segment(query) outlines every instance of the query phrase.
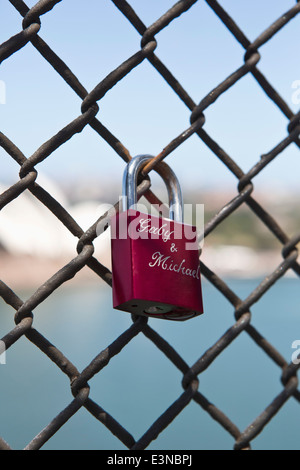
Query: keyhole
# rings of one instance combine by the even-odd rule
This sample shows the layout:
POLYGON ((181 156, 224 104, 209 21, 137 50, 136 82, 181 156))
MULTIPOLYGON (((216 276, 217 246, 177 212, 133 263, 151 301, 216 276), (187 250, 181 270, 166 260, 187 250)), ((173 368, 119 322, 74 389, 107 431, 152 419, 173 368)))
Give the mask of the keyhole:
POLYGON ((172 309, 173 308, 169 306, 165 306, 161 305, 162 306, 154 306, 150 307, 143 312, 151 314, 162 313, 166 313, 171 311, 172 309))

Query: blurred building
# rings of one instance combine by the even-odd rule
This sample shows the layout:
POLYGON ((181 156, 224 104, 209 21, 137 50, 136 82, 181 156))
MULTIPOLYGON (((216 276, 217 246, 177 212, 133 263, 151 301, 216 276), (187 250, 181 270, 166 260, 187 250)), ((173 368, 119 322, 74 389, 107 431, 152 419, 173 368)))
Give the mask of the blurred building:
MULTIPOLYGON (((16 256, 27 255, 37 257, 53 259, 58 258, 66 258, 77 254, 76 248, 78 241, 60 221, 39 201, 28 191, 26 191, 5 207, 0 213, 0 250, 16 256)), ((51 181, 45 178, 39 178, 39 182, 55 199, 61 203, 72 216, 84 231, 86 230, 104 213, 108 206, 97 201, 87 201, 80 203, 71 205, 59 188, 51 181)), ((107 251, 107 241, 108 237, 104 235, 95 240, 95 245, 98 251, 107 251)), ((8 188, 0 183, 0 194, 8 188)))

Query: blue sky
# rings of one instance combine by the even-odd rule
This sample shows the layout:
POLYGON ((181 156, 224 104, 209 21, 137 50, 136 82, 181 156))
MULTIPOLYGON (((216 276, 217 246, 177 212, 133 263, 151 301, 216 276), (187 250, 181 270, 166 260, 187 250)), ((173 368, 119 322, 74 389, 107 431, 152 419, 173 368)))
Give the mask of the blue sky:
MULTIPOLYGON (((65 61, 87 90, 91 90, 110 72, 140 48, 140 36, 110 0, 64 0, 42 18, 40 35, 59 56, 65 61)), ((6 83, 6 105, 0 105, 1 130, 29 157, 37 148, 80 114, 81 100, 29 43, 13 56, 3 62, 0 68, 0 79, 6 83)), ((190 112, 151 65, 146 60, 107 93, 99 103, 100 109, 97 117, 129 150, 132 156, 143 153, 156 155, 173 139, 189 126, 190 112)), ((158 46, 155 52, 197 103, 217 85, 243 64, 244 50, 204 1, 200 1, 156 36, 158 46)), ((206 119, 205 129, 238 163, 247 172, 261 157, 287 136, 287 119, 265 95, 252 76, 248 75, 205 111, 206 119)), ((74 137, 38 166, 38 171, 57 181, 74 181, 83 178, 106 183, 120 184, 125 162, 88 126, 82 133, 74 137)), ((295 113, 300 106, 292 102, 293 82, 300 79, 300 70, 297 49, 300 27, 300 14, 259 50, 262 57, 258 66, 295 113)), ((238 181, 197 136, 193 136, 168 157, 167 161, 179 176, 185 190, 191 185, 198 188, 236 187, 238 181)), ((221 0, 220 4, 227 10, 251 41, 294 4, 295 0, 221 0)), ((299 149, 293 144, 260 175, 255 180, 255 187, 262 188, 271 185, 297 188, 300 171, 299 149)), ((22 17, 7 0, 2 0, 0 8, 0 44, 22 29, 22 17)), ((151 24, 175 3, 169 0, 133 0, 129 2, 147 26, 151 24)), ((17 181, 19 168, 0 148, 1 170, 0 180, 17 181)), ((30 8, 37 1, 26 1, 30 8)))

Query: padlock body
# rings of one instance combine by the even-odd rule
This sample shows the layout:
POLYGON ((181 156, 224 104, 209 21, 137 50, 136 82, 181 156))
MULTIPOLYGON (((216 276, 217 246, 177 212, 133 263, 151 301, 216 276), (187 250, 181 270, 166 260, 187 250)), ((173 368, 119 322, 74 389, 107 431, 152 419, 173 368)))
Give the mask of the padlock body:
POLYGON ((113 305, 115 309, 129 312, 133 314, 172 320, 184 320, 203 314, 203 307, 199 255, 196 228, 166 219, 146 214, 134 210, 130 210, 118 214, 111 219, 112 236, 112 265, 113 305))

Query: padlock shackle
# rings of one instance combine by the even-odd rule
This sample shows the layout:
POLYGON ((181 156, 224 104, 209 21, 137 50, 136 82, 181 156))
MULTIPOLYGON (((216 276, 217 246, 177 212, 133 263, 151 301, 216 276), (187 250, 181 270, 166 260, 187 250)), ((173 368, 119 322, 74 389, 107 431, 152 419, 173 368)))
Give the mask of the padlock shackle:
MULTIPOLYGON (((169 215, 169 219, 183 224, 183 200, 180 185, 176 175, 170 167, 164 162, 159 162, 154 169, 162 178, 168 190, 169 206, 170 210, 169 215)), ((126 211, 130 209, 135 209, 137 204, 137 183, 138 175, 141 170, 153 157, 149 155, 138 155, 131 160, 126 167, 123 178, 123 211, 126 211)))

